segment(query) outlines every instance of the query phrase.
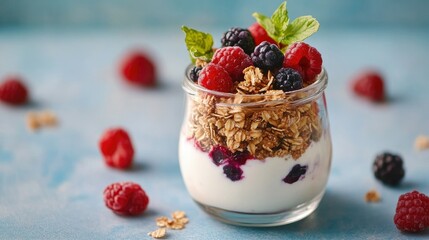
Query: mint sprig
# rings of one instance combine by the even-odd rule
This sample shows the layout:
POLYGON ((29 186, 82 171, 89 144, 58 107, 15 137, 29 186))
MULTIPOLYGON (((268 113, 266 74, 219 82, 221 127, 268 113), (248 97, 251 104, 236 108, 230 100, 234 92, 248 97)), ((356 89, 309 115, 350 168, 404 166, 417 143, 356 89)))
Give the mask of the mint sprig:
POLYGON ((286 5, 286 0, 275 10, 271 17, 272 18, 267 17, 260 13, 254 12, 253 16, 260 25, 267 31, 268 35, 278 43, 286 46, 291 44, 295 42, 302 41, 318 31, 320 25, 318 21, 311 16, 301 16, 290 22, 286 5))
POLYGON ((214 54, 213 47, 213 37, 208 33, 201 32, 197 30, 184 26, 182 26, 182 30, 185 34, 185 42, 192 62, 195 63, 196 59, 200 59, 204 61, 209 62, 214 54))

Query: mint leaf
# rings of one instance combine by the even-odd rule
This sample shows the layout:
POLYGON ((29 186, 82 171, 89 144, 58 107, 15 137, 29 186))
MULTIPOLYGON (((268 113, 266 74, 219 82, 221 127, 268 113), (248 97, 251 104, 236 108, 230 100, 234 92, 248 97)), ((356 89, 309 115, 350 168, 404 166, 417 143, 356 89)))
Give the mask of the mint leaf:
POLYGON ((288 12, 286 6, 286 1, 285 1, 278 7, 272 15, 271 18, 273 24, 275 28, 277 34, 275 35, 281 35, 281 33, 285 32, 287 29, 289 22, 288 12))
POLYGON ((201 32, 197 30, 184 26, 182 26, 182 30, 185 34, 185 42, 190 55, 191 60, 194 64, 196 59, 200 59, 206 61, 206 62, 210 61, 213 55, 213 37, 208 33, 201 32))
POLYGON ((319 27, 319 23, 316 19, 311 16, 302 16, 297 18, 290 23, 290 19, 289 19, 285 1, 276 9, 270 18, 267 17, 260 13, 253 13, 252 17, 253 16, 256 20, 266 31, 268 35, 280 45, 284 45, 285 48, 283 50, 289 45, 295 42, 302 41, 318 31, 319 27))
POLYGON ((320 25, 318 21, 314 18, 311 16, 302 16, 297 18, 288 25, 286 31, 282 32, 284 33, 282 37, 280 38, 280 42, 283 44, 288 45, 295 42, 302 41, 318 31, 320 25))

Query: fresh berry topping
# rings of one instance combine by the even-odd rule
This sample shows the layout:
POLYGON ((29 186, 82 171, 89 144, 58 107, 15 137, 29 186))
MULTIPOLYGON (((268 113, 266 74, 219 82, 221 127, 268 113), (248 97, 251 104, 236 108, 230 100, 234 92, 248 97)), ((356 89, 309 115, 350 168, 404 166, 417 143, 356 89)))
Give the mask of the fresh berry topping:
POLYGON ((226 32, 225 32, 221 40, 222 46, 222 47, 235 46, 241 47, 244 51, 245 53, 250 55, 252 53, 255 46, 253 38, 249 30, 241 28, 231 28, 226 32))
POLYGON ((295 70, 291 68, 281 68, 275 76, 275 78, 273 84, 273 89, 278 90, 282 90, 286 92, 297 90, 302 88, 303 87, 303 83, 302 78, 298 71, 295 70))
POLYGON ((284 56, 280 49, 274 44, 270 44, 269 42, 265 41, 264 41, 256 47, 254 51, 251 55, 251 58, 255 66, 260 68, 264 70, 273 70, 277 69, 281 67, 284 59, 284 56))
POLYGON ((137 215, 145 211, 149 203, 149 199, 144 190, 138 184, 131 182, 125 182, 121 183, 115 183, 108 185, 104 191, 104 201, 106 206, 110 209, 117 214, 124 215, 137 215))
POLYGON ((215 146, 210 150, 209 155, 212 159, 213 163, 218 166, 222 165, 232 154, 230 150, 226 147, 222 146, 218 145, 220 146, 215 146))
POLYGON ((290 45, 286 51, 283 66, 287 68, 292 68, 296 70, 300 73, 302 78, 305 83, 310 84, 316 80, 316 76, 321 72, 322 68, 322 59, 321 55, 317 50, 317 49, 303 42, 297 42, 290 45))
POLYGON ((383 100, 385 95, 384 90, 384 82, 382 76, 378 72, 374 71, 365 71, 355 77, 352 81, 352 88, 355 93, 360 96, 365 97, 374 102, 378 102, 383 100))
POLYGON ((247 151, 242 151, 244 152, 238 151, 236 152, 234 152, 229 160, 229 163, 239 167, 239 166, 243 165, 249 160, 255 158, 247 151))
POLYGON ((296 164, 291 170, 288 174, 283 180, 286 183, 292 184, 298 181, 306 172, 308 168, 307 166, 301 166, 300 164, 296 164))
POLYGON ((243 172, 242 169, 240 167, 232 165, 233 164, 228 164, 223 167, 223 171, 226 176, 232 181, 237 181, 242 179, 244 177, 242 176, 243 172))
POLYGON ((190 79, 194 82, 197 82, 198 80, 199 75, 202 69, 202 67, 200 67, 194 66, 189 73, 189 75, 190 79))
POLYGON ((397 228, 402 231, 413 232, 417 232, 425 230, 429 225, 429 197, 417 191, 413 191, 404 194, 399 197, 396 209, 396 213, 394 217, 394 222, 397 228))
POLYGON ((121 72, 123 76, 123 79, 131 83, 136 84, 147 87, 154 86, 156 83, 156 71, 155 66, 153 62, 148 55, 140 52, 135 52, 124 59, 121 65, 121 72))
POLYGON ((244 76, 243 71, 246 68, 253 65, 250 56, 245 53, 242 48, 238 47, 224 47, 217 50, 214 55, 211 62, 215 64, 219 65, 225 69, 229 74, 231 76, 232 80, 237 82, 242 81, 244 76))
POLYGON ((374 161, 373 166, 373 170, 375 177, 385 184, 390 185, 397 185, 401 181, 405 174, 403 166, 403 161, 401 157, 397 155, 386 152, 378 155, 374 161))
POLYGON ((17 77, 12 77, 8 78, 0 84, 0 101, 13 105, 21 105, 27 102, 28 96, 28 92, 27 88, 21 80, 17 77))
POLYGON ((198 80, 198 84, 210 90, 222 92, 226 92, 228 93, 233 91, 233 89, 234 85, 232 80, 227 71, 222 67, 216 64, 211 63, 207 65, 201 70, 198 80))
POLYGON ((128 134, 126 131, 120 128, 112 128, 104 132, 99 142, 99 146, 102 154, 107 165, 116 168, 124 169, 130 167, 132 163, 134 155, 134 151, 132 143, 128 134))
POLYGON ((248 29, 250 32, 254 40, 256 46, 263 42, 264 41, 266 41, 273 44, 276 44, 276 42, 270 37, 269 36, 264 28, 257 22, 253 23, 248 29))

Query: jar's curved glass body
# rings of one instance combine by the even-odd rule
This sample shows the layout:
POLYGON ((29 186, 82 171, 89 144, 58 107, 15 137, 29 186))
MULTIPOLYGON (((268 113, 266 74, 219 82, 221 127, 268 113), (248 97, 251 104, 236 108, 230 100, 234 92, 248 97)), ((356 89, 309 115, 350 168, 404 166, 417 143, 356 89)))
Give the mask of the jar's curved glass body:
POLYGON ((317 207, 324 193, 330 170, 332 149, 324 90, 327 85, 327 75, 324 69, 316 82, 300 90, 287 93, 275 91, 254 95, 220 93, 205 89, 192 82, 188 77, 187 71, 183 86, 187 96, 187 105, 179 143, 179 158, 181 171, 187 190, 196 203, 209 214, 222 221, 233 224, 251 226, 272 226, 281 225, 297 221, 311 214, 317 207))

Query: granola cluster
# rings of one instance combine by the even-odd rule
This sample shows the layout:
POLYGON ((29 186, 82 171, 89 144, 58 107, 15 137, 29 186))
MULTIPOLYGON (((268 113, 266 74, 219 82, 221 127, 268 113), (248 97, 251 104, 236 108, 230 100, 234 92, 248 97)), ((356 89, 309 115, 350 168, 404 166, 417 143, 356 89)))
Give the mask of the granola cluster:
POLYGON ((273 77, 270 73, 264 74, 257 68, 252 66, 244 70, 245 80, 236 85, 237 93, 232 97, 221 97, 199 92, 191 101, 187 132, 189 138, 193 138, 198 146, 204 151, 209 151, 211 147, 219 145, 226 146, 233 152, 242 151, 249 151, 256 159, 264 159, 268 157, 283 157, 290 154, 294 159, 299 158, 309 146, 312 141, 319 141, 322 131, 321 120, 318 114, 319 108, 315 101, 296 106, 287 103, 302 98, 303 93, 287 94, 280 90, 272 90, 273 77), (245 95, 243 94, 252 94, 252 96, 245 95))

